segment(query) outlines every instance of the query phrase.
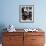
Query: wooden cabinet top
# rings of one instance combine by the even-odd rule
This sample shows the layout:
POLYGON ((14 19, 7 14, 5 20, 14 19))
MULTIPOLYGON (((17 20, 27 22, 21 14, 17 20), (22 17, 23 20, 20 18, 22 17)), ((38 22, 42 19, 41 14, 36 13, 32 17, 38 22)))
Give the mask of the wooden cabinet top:
POLYGON ((16 35, 20 36, 25 35, 37 35, 42 36, 40 35, 45 35, 45 33, 43 32, 3 32, 3 35, 16 35))

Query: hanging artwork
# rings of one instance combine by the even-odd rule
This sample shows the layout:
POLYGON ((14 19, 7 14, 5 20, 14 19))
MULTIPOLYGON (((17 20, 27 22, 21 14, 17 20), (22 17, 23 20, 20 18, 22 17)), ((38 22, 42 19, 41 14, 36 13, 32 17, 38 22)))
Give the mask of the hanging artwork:
POLYGON ((34 20, 34 5, 20 5, 19 8, 19 16, 20 14, 19 18, 20 22, 33 22, 34 20))

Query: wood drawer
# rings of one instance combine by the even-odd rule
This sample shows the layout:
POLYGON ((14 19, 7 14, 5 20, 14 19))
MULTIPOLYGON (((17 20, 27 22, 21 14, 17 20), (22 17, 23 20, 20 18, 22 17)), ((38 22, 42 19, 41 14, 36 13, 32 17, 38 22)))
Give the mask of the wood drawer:
POLYGON ((7 43, 6 44, 10 43, 14 43, 18 41, 20 42, 23 41, 23 36, 4 36, 3 39, 3 43, 7 43))
POLYGON ((32 44, 32 46, 44 46, 44 44, 32 44))
POLYGON ((21 43, 17 44, 19 43, 15 44, 16 43, 12 44, 4 44, 1 46, 23 46, 23 43, 19 44, 21 43))
POLYGON ((32 36, 30 35, 35 36, 39 36, 43 35, 44 37, 45 33, 43 32, 26 32, 25 31, 24 36, 32 36))
POLYGON ((23 36, 23 32, 4 32, 3 35, 6 36, 23 36))
POLYGON ((44 36, 32 36, 32 43, 35 44, 43 44, 44 42, 44 36))

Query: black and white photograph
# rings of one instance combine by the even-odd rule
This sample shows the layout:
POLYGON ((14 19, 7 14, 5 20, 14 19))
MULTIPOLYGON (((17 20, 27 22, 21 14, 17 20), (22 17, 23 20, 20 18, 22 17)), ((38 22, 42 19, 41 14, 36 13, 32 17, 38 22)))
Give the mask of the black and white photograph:
POLYGON ((34 7, 33 5, 20 5, 19 10, 20 8, 19 12, 20 16, 20 22, 33 22, 34 20, 33 21, 34 17, 33 19, 34 15, 34 11, 33 13, 34 7))

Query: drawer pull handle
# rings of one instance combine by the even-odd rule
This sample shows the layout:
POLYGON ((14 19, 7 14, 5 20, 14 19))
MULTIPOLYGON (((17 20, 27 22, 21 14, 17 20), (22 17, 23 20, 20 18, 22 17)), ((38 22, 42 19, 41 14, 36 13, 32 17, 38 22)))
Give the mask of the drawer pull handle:
POLYGON ((37 39, 33 39, 31 40, 35 40, 37 39))

